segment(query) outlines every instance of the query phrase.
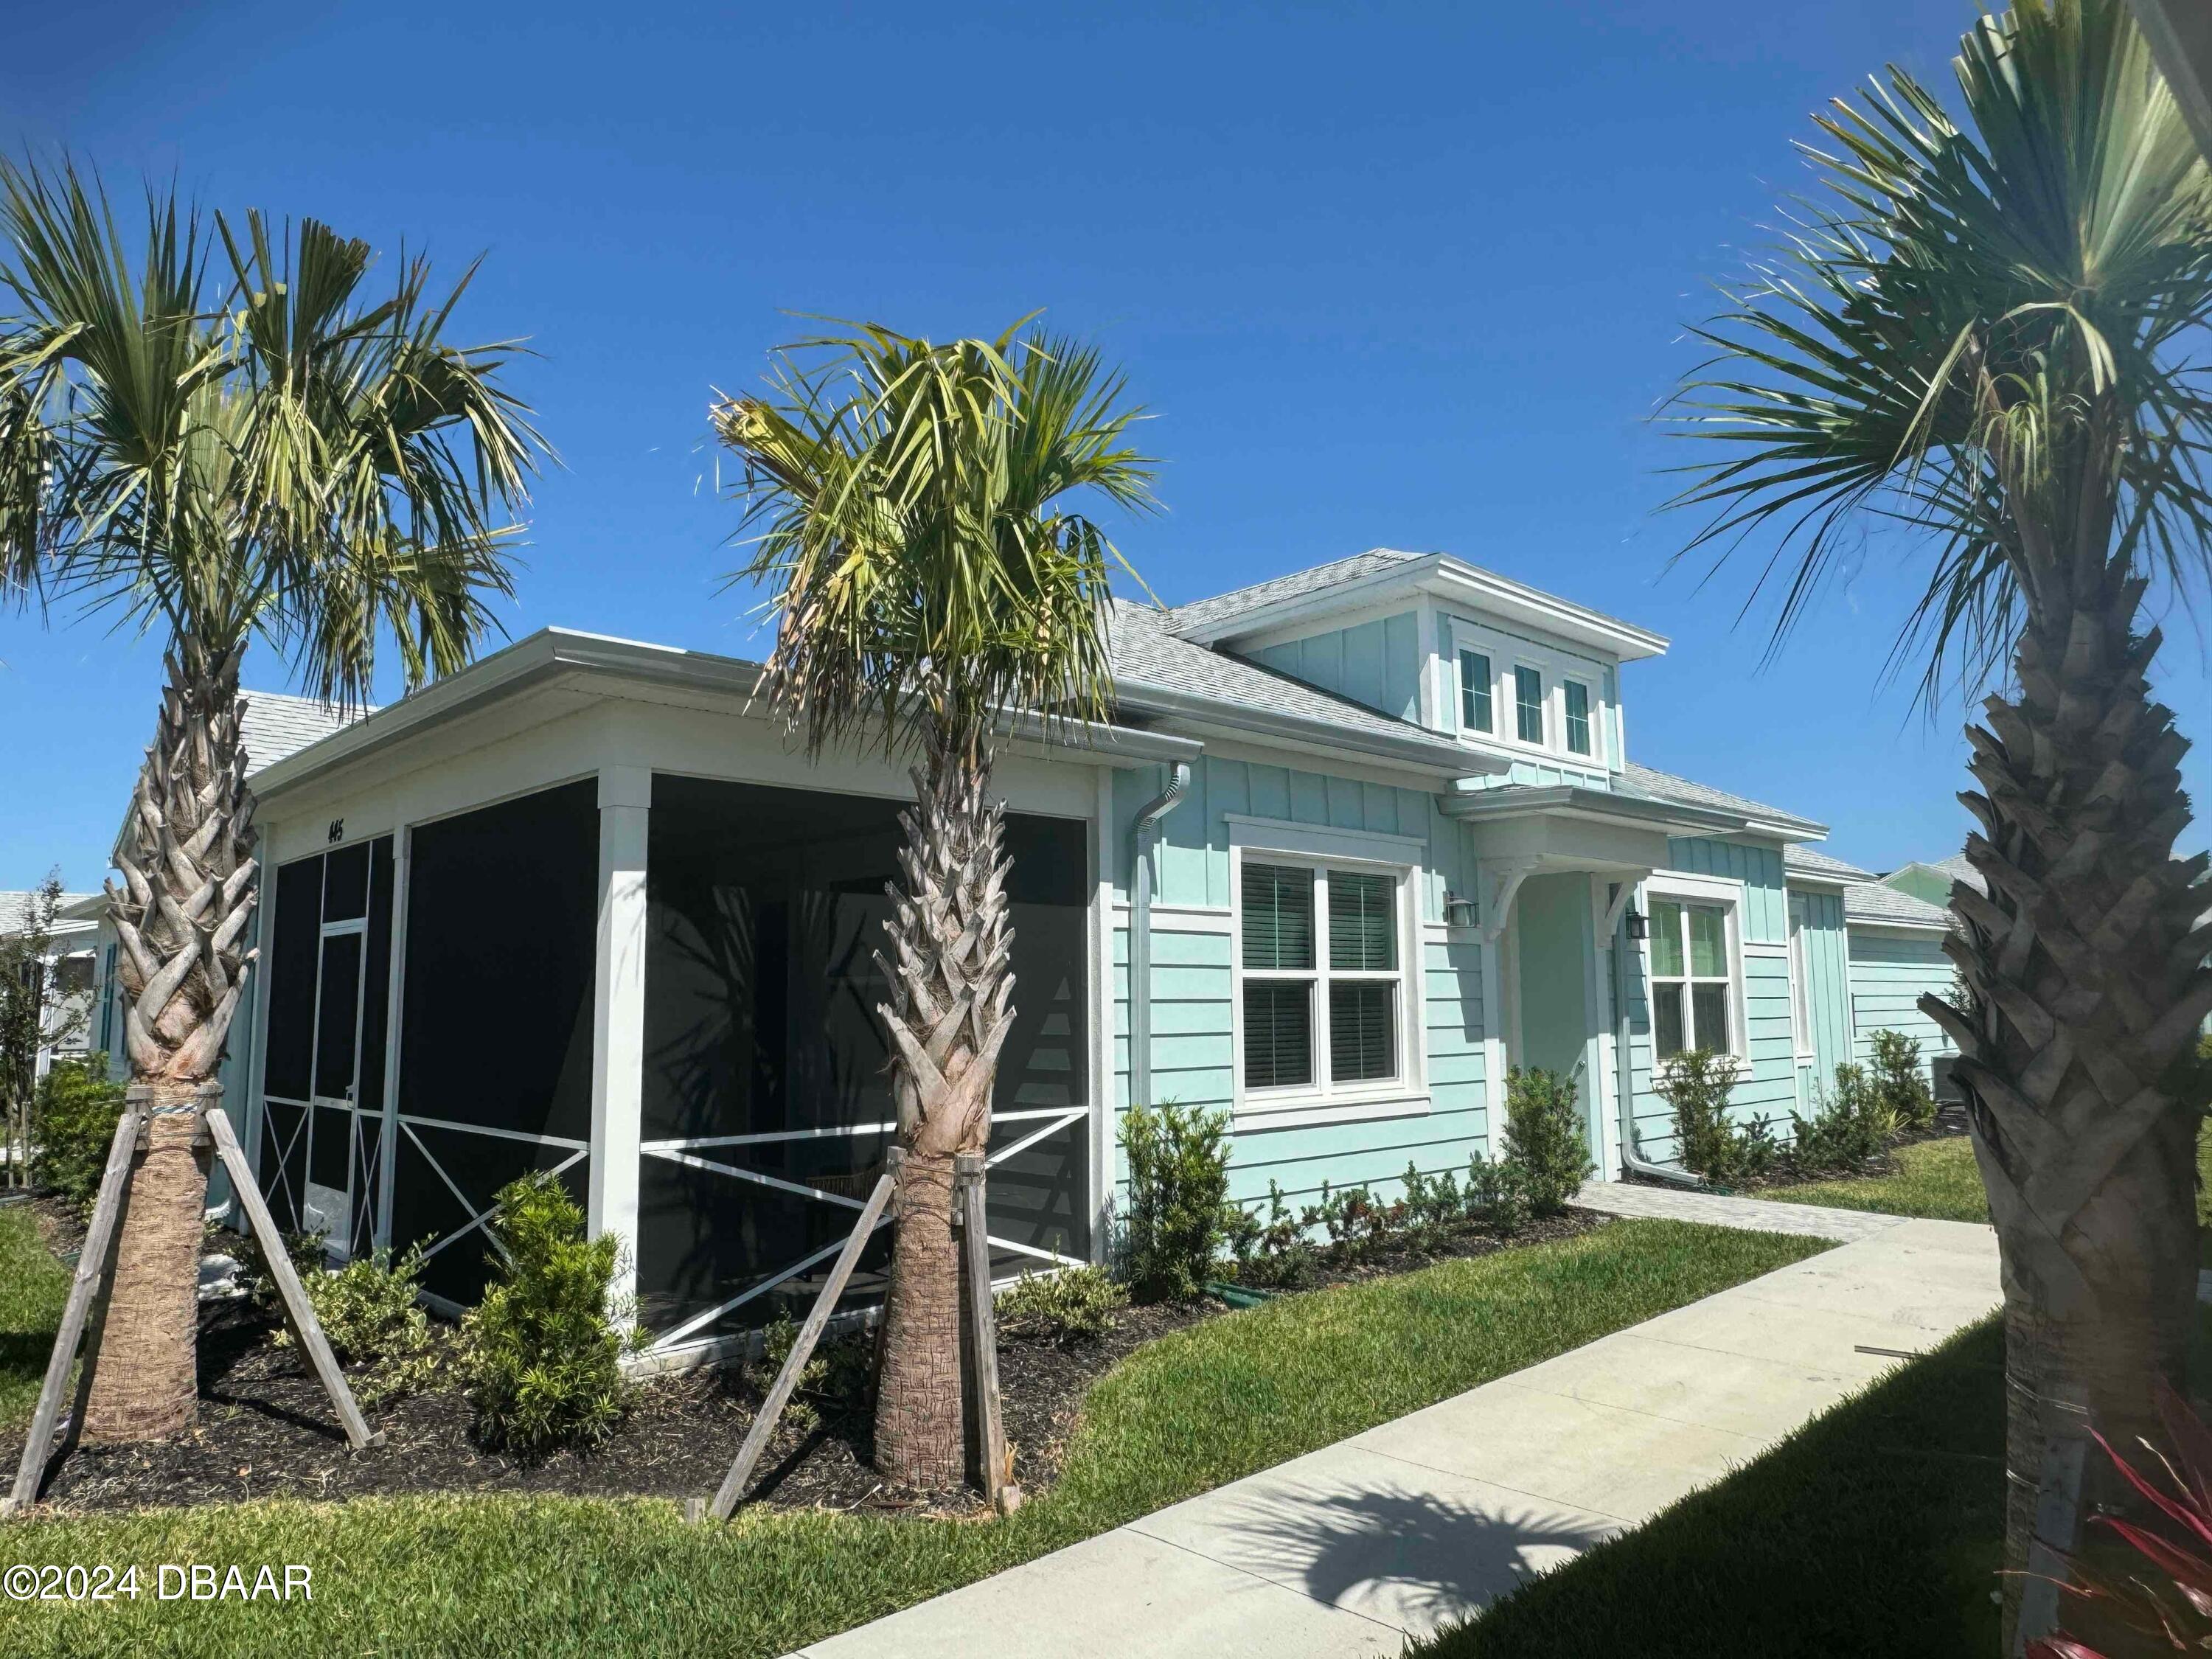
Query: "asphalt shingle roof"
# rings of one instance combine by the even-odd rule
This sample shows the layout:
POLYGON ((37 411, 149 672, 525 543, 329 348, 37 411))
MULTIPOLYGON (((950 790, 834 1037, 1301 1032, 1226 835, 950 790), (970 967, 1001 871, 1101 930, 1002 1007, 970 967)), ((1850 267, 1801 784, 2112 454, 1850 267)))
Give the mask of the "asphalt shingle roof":
POLYGON ((1423 556, 1393 550, 1377 549, 1174 608, 1167 613, 1167 626, 1170 632, 1180 632, 1283 600, 1361 578, 1408 562, 1423 556))
MULTIPOLYGON (((35 895, 31 891, 0 890, 0 935, 12 934, 22 928, 28 918, 35 895)), ((63 908, 84 902, 97 896, 92 894, 65 891, 59 896, 59 905, 63 908)), ((65 918, 60 925, 66 930, 70 926, 65 918)))
POLYGON ((373 710, 364 708, 344 714, 332 704, 292 694, 249 690, 243 693, 246 705, 242 732, 249 777, 364 717, 373 710))
POLYGON ((1802 815, 1631 762, 1625 765, 1621 777, 1632 788, 1656 797, 1733 812, 1749 817, 1808 821, 1802 815))
POLYGON ((1844 882, 1868 882, 1875 878, 1873 872, 1806 846, 1793 844, 1784 848, 1784 863, 1785 873, 1797 873, 1844 882))
POLYGON ((1875 881, 1854 882, 1844 888, 1844 906, 1846 922, 1948 927, 1952 921, 1950 911, 1875 881))
POLYGON ((1431 743, 1442 756, 1456 752, 1457 744, 1410 721, 1391 716, 1234 655, 1181 639, 1170 630, 1169 613, 1118 599, 1115 603, 1111 642, 1114 674, 1126 700, 1141 704, 1143 689, 1148 686, 1209 697, 1231 706, 1313 721, 1340 730, 1431 743))

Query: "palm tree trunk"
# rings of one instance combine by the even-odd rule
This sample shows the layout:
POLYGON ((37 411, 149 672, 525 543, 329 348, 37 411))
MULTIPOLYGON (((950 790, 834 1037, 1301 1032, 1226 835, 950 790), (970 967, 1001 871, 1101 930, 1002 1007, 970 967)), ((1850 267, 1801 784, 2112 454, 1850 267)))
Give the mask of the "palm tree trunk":
POLYGON ((1012 1024, 1011 918, 1004 886, 1003 808, 987 803, 992 763, 987 751, 939 734, 915 775, 915 805, 901 816, 907 841, 900 854, 904 890, 892 889, 891 958, 876 957, 891 987, 891 1001, 878 1009, 891 1037, 900 1143, 906 1152, 888 1299, 876 1426, 878 1469, 908 1486, 939 1490, 960 1484, 965 1467, 958 1273, 951 1218, 954 1155, 983 1150, 989 1134, 992 1091, 999 1054, 1012 1024))
POLYGON ((143 764, 124 847, 117 854, 126 889, 108 888, 111 915, 118 936, 118 974, 128 999, 124 1021, 133 1085, 151 1108, 146 1146, 134 1163, 112 1294, 83 1431, 90 1440, 127 1441, 160 1437, 190 1425, 196 1417, 197 1285, 207 1176, 207 1151, 197 1144, 205 1085, 216 1077, 252 956, 244 945, 258 890, 251 803, 246 791, 237 651, 219 656, 182 642, 167 657, 168 677, 155 738, 143 764))
MULTIPOLYGON (((2008 1497, 2003 1591, 2006 1652, 2014 1644, 2040 1490, 2053 1443, 2082 1437, 2086 1419, 2117 1446, 2154 1428, 2154 1378, 2183 1387, 2196 1289, 2195 1113, 2174 1086, 2175 1069, 2212 1001, 2212 977, 2199 964, 2212 939, 2193 920, 2205 908, 2204 855, 2177 860, 2172 849, 2190 816, 2177 765, 2187 745, 2146 683, 2160 635, 2132 631, 2144 583, 2098 552, 2046 575, 2015 653, 2018 696, 1988 700, 1986 726, 1968 728, 1979 792, 1960 796, 1982 823, 1966 849, 1988 893, 1956 884, 1951 902, 1961 925, 1947 945, 1966 988, 1966 1008, 1924 996, 1920 1005, 1957 1039, 1974 1141, 2001 1243, 2008 1340, 2008 1497)), ((2094 1498, 2106 1461, 2091 1455, 2083 1469, 2094 1498)))

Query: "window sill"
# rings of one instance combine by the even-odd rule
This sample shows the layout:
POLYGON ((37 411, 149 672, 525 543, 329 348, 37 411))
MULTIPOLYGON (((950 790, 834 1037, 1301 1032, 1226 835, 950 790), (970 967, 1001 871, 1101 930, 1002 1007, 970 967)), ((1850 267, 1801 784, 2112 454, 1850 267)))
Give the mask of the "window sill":
POLYGON ((1431 1109, 1430 1095, 1395 1093, 1379 1097, 1291 1097, 1263 1103, 1241 1103, 1233 1112, 1231 1131, 1239 1133, 1427 1115, 1431 1109))

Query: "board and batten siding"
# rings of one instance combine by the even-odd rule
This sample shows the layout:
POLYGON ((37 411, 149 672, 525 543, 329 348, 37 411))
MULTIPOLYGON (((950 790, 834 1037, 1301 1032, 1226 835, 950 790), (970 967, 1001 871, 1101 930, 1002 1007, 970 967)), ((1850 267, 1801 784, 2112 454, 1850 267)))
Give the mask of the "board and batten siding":
MULTIPOLYGON (((1739 926, 1743 951, 1745 1026, 1748 1062, 1732 1096, 1732 1115, 1740 1124, 1766 1117, 1786 1136, 1789 1115, 1798 1104, 1798 1079, 1790 1012, 1788 956, 1787 941, 1787 900, 1780 849, 1699 838, 1671 838, 1669 868, 1680 872, 1735 879, 1744 884, 1739 926)), ((1628 940, 1624 931, 1615 940, 1624 964, 1630 1031, 1632 1113, 1639 1156, 1654 1162, 1670 1162, 1677 1156, 1671 1107, 1655 1091, 1653 1042, 1646 987, 1646 943, 1628 940)))
POLYGON ((1415 721, 1420 720, 1419 684, 1424 662, 1418 614, 1410 611, 1260 647, 1249 653, 1256 660, 1278 672, 1389 714, 1415 721))
POLYGON ((1817 889, 1798 889, 1795 895, 1802 901, 1806 913, 1802 950, 1808 981, 1807 1000, 1811 1026, 1812 1049, 1809 1059, 1800 1054, 1800 1109, 1808 1109, 1820 1093, 1831 1090, 1835 1066, 1853 1060, 1855 1036, 1852 1029, 1849 958, 1841 893, 1817 889))
POLYGON ((1958 1052, 1942 1029, 1919 1010, 1917 1000, 1922 994, 1948 994, 1955 970, 1942 948, 1942 934, 1853 924, 1849 929, 1850 983, 1854 1036, 1852 1059, 1862 1064, 1872 1063, 1874 1033, 1883 1029, 1898 1030, 1919 1042, 1923 1063, 1958 1052))
MULTIPOLYGON (((1419 838, 1425 843, 1418 947, 1422 951, 1424 1004, 1408 1020, 1426 1046, 1430 1108, 1427 1113, 1346 1123, 1243 1127, 1233 1135, 1231 1196, 1243 1204, 1264 1202, 1272 1179, 1293 1204, 1312 1201, 1325 1181, 1334 1188, 1365 1183, 1387 1200, 1397 1196, 1408 1162, 1425 1175, 1463 1170, 1473 1151, 1487 1146, 1489 1097, 1484 1065, 1480 945, 1442 927, 1443 892, 1471 890, 1462 826, 1440 814, 1430 793, 1296 769, 1208 756, 1195 762, 1186 799, 1163 822, 1152 932, 1151 1055, 1153 1103, 1231 1111, 1234 1097, 1230 816, 1419 838)), ((1113 945, 1116 1117, 1130 1105, 1128 1036, 1130 829, 1135 814, 1165 784, 1161 769, 1140 769, 1115 775, 1113 871, 1117 908, 1113 945)), ((1115 1186, 1127 1193, 1116 1128, 1115 1186)))

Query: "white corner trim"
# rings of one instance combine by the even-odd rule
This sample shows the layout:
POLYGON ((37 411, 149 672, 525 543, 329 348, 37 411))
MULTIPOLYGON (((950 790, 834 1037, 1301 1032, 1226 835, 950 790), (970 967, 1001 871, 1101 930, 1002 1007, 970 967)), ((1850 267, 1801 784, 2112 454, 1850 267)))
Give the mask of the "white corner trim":
POLYGON ((1428 843, 1425 838, 1224 813, 1231 847, 1295 854, 1322 858, 1363 860, 1419 868, 1427 864, 1428 843))
POLYGON ((1238 1135, 1282 1129, 1301 1128, 1346 1122, 1370 1121, 1428 1115, 1432 1109, 1431 1097, 1424 1093, 1360 1101, 1292 1102, 1238 1108, 1233 1114, 1231 1130, 1238 1135))

